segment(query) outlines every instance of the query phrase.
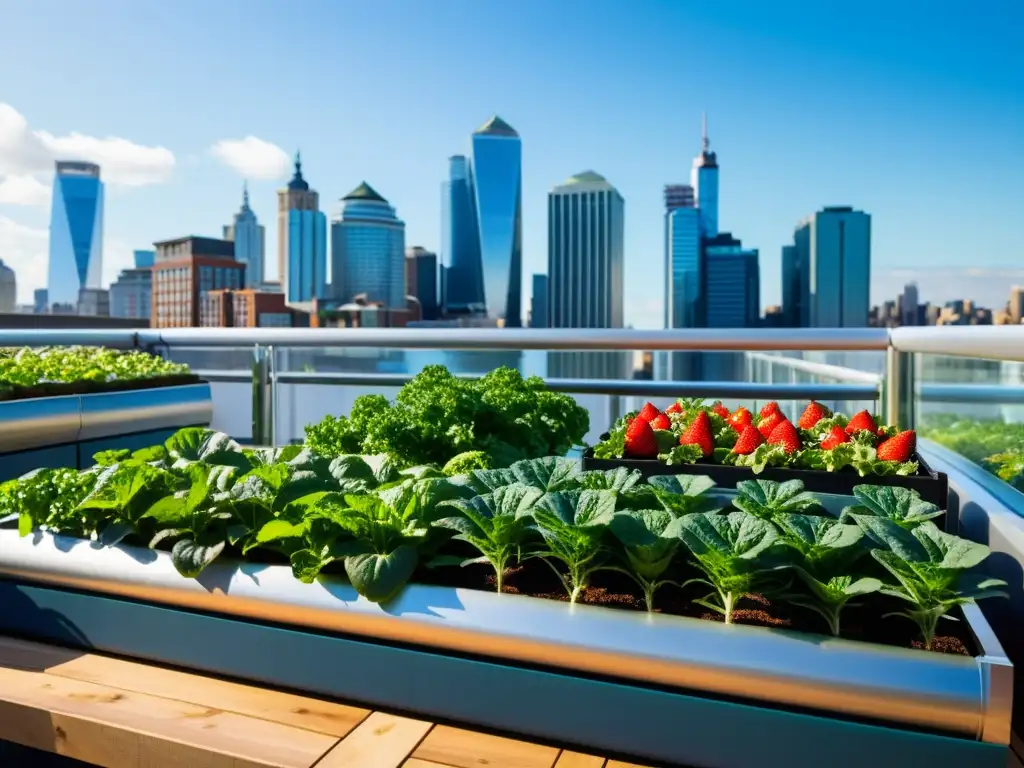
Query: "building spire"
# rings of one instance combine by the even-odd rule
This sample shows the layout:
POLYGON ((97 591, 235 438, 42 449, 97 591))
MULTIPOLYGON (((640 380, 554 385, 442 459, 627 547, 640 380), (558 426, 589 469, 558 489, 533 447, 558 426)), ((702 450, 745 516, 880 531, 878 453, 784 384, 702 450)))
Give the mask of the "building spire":
POLYGON ((709 150, 709 142, 707 126, 707 115, 705 110, 702 114, 702 151, 706 154, 709 150))
POLYGON ((295 156, 294 165, 294 174, 288 186, 290 190, 308 190, 310 185, 303 179, 301 157, 300 153, 297 149, 295 156))
POLYGON ((248 210, 250 207, 249 193, 248 191, 247 180, 243 180, 243 210, 248 210))

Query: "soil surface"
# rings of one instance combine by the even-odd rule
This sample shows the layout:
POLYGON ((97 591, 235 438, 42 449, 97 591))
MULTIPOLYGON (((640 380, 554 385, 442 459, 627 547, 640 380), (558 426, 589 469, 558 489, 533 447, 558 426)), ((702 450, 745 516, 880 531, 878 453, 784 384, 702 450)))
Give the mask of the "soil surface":
MULTIPOLYGON (((846 607, 842 614, 841 636, 846 639, 924 650, 916 625, 908 619, 897 617, 882 618, 884 613, 904 609, 896 599, 872 595, 846 607)), ((773 603, 763 595, 750 595, 739 602, 733 613, 733 621, 738 624, 782 628, 817 634, 829 634, 827 623, 813 611, 781 602, 773 603)), ((642 591, 625 575, 613 572, 598 572, 592 576, 591 585, 584 592, 579 602, 616 609, 645 611, 642 591)), ((502 591, 568 602, 568 594, 549 567, 536 559, 506 571, 502 591)), ((684 589, 671 585, 662 586, 655 595, 655 612, 722 622, 725 617, 691 601, 704 597, 711 589, 700 584, 691 584, 684 589)), ((420 569, 412 582, 495 591, 495 576, 489 566, 472 565, 461 568, 420 569)), ((971 656, 977 655, 974 641, 964 621, 943 620, 940 624, 931 651, 971 656)), ((703 576, 697 569, 683 568, 673 575, 678 583, 703 576)))
POLYGON ((65 383, 44 383, 29 387, 16 387, 9 389, 0 388, 0 402, 38 398, 142 390, 198 383, 202 380, 195 374, 177 374, 143 379, 102 382, 85 381, 65 383))

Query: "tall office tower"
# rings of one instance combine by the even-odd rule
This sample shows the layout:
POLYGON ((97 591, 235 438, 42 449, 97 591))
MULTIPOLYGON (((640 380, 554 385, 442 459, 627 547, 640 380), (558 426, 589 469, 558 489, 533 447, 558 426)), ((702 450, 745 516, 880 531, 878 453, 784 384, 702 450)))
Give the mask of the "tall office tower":
POLYGON ((807 265, 801 261, 801 252, 796 245, 787 245, 782 247, 782 307, 783 323, 788 327, 804 327, 806 323, 806 301, 807 265))
POLYGON ((436 254, 420 246, 406 247, 405 256, 405 291, 408 296, 414 297, 419 302, 424 320, 437 320, 439 307, 438 292, 438 260, 436 254))
POLYGON ((234 259, 234 242, 212 238, 190 236, 154 243, 156 254, 152 274, 152 300, 151 321, 152 327, 199 327, 215 324, 216 306, 211 300, 211 293, 225 289, 234 290, 242 289, 246 267, 234 259))
POLYGON ((496 114, 472 135, 471 181, 478 228, 483 281, 483 300, 488 318, 505 327, 520 327, 522 322, 521 312, 522 274, 521 179, 522 148, 519 134, 496 114))
POLYGON ((256 288, 264 283, 265 228, 259 224, 256 216, 250 206, 247 184, 243 188, 243 200, 239 212, 234 215, 232 224, 223 227, 224 239, 235 242, 235 259, 246 265, 246 288, 256 288))
POLYGON ((693 208, 696 204, 695 195, 693 186, 686 184, 672 184, 664 186, 664 195, 666 212, 670 212, 678 208, 693 208))
POLYGON ((691 184, 695 192, 696 204, 701 214, 702 236, 713 237, 718 234, 719 218, 718 214, 719 198, 719 169, 716 154, 709 149, 710 144, 708 136, 706 114, 702 120, 702 152, 694 159, 691 174, 691 184))
POLYGON ((76 305, 81 288, 100 288, 102 269, 104 189, 98 165, 84 162, 57 161, 53 188, 49 246, 48 285, 48 304, 76 305))
POLYGON ((759 254, 757 249, 744 249, 740 240, 726 232, 704 241, 706 275, 705 280, 706 321, 704 328, 738 328, 758 326, 760 321, 760 305, 759 254))
POLYGON ((801 309, 803 327, 867 327, 870 302, 871 216, 847 206, 826 207, 799 223, 793 236, 801 273, 799 301, 804 303, 806 310, 801 309), (807 278, 803 277, 805 264, 807 278))
POLYGON ((405 276, 405 223, 396 216, 395 209, 365 181, 342 199, 339 214, 331 223, 331 238, 332 290, 333 298, 345 303, 353 301, 356 296, 364 295, 367 302, 379 303, 391 310, 404 310, 406 293, 405 276))
POLYGON ((532 279, 532 292, 529 322, 530 328, 549 328, 548 296, 549 292, 549 283, 547 274, 533 274, 532 279))
POLYGON ((903 293, 900 297, 900 324, 904 326, 914 326, 918 325, 919 310, 919 295, 918 288, 916 283, 910 282, 905 287, 903 293))
POLYGON ((1021 324, 1024 320, 1024 287, 1020 286, 1013 286, 1010 291, 1009 306, 1009 313, 1012 324, 1021 324))
POLYGON ((443 263, 441 289, 445 311, 454 314, 481 314, 485 313, 483 276, 480 252, 480 243, 470 165, 466 156, 458 155, 449 158, 449 178, 442 184, 442 242, 441 255, 443 263))
POLYGON ((549 326, 555 328, 619 328, 623 326, 624 201, 620 193, 603 177, 591 170, 572 177, 549 193, 548 232, 549 326))
POLYGON ((327 269, 326 218, 319 208, 319 196, 302 177, 300 154, 296 153, 294 174, 287 187, 278 192, 278 274, 287 303, 305 303, 317 298, 327 298, 326 273, 327 269))
POLYGON ((16 280, 16 275, 13 269, 5 265, 2 259, 0 259, 0 313, 11 313, 15 311, 17 295, 16 280))
MULTIPOLYGON (((700 212, 695 206, 693 188, 689 185, 670 185, 665 187, 665 328, 688 328, 699 327, 703 321, 704 274, 702 253, 700 212)), ((656 364, 658 377, 673 380, 695 379, 695 355, 687 352, 658 353, 656 364)))

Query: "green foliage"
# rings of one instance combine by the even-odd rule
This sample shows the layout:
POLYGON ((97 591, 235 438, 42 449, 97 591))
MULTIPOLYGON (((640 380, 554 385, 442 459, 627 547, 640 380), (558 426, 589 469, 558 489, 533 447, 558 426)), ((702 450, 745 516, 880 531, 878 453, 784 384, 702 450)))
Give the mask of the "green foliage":
POLYGON ((104 383, 189 374, 188 366, 167 361, 159 357, 136 351, 126 352, 94 347, 50 347, 46 348, 0 348, 0 398, 14 394, 20 389, 35 387, 41 384, 104 383))
POLYGON ((306 444, 321 455, 332 456, 344 453, 387 454, 401 466, 432 464, 441 466, 460 454, 480 451, 487 457, 472 462, 489 467, 507 467, 519 459, 564 454, 582 439, 589 427, 589 414, 569 396, 549 391, 539 377, 524 378, 512 368, 498 368, 474 382, 456 377, 442 366, 429 366, 402 388, 393 403, 378 395, 358 397, 349 417, 330 417, 306 428, 306 444))
POLYGON ((797 512, 804 512, 819 505, 817 498, 811 493, 804 491, 803 481, 792 480, 781 483, 775 481, 759 479, 739 482, 736 487, 737 495, 733 502, 737 508, 757 517, 767 520, 773 520, 780 515, 797 512))
POLYGON ((1005 423, 1000 420, 973 420, 949 414, 939 414, 924 418, 919 434, 952 450, 983 467, 1019 490, 1024 491, 1024 423, 1005 423))

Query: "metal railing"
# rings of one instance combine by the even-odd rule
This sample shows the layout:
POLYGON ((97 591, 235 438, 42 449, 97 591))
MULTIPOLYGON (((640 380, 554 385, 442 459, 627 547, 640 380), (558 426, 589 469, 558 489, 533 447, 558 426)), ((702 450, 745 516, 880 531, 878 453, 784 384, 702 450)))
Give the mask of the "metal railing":
MULTIPOLYGON (((252 382, 253 390, 253 440, 272 442, 275 383, 398 386, 410 376, 389 374, 307 373, 274 371, 275 348, 363 348, 423 350, 674 351, 759 353, 780 351, 885 352, 885 374, 880 377, 869 373, 770 355, 773 364, 792 365, 816 377, 833 379, 836 383, 778 384, 702 381, 695 382, 579 379, 549 379, 548 384, 559 391, 613 395, 738 397, 743 398, 813 398, 825 400, 881 400, 887 422, 912 427, 915 417, 915 396, 931 400, 981 402, 995 394, 989 386, 984 393, 972 385, 930 385, 914 387, 915 353, 999 360, 1024 361, 1024 326, 985 327, 932 327, 885 329, 689 329, 655 330, 612 329, 409 329, 190 328, 120 330, 0 330, 0 346, 91 345, 125 349, 138 348, 159 352, 179 348, 252 348, 251 372, 199 372, 212 381, 252 382)), ((999 397, 1007 396, 1010 402, 1024 402, 1024 387, 998 387, 999 397)))

